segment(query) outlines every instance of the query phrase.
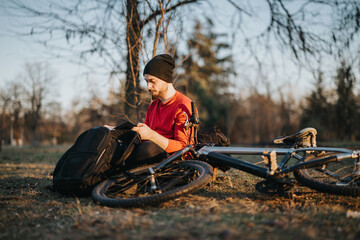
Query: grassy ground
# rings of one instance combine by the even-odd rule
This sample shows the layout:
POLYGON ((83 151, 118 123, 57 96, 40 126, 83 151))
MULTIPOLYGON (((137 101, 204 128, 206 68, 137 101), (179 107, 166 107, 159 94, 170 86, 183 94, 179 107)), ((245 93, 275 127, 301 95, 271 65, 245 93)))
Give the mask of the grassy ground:
POLYGON ((292 193, 282 197, 271 197, 256 192, 255 185, 259 179, 248 174, 231 170, 229 174, 233 187, 229 183, 227 176, 222 174, 211 184, 202 190, 191 195, 174 200, 156 207, 129 209, 113 209, 96 205, 88 198, 64 197, 50 191, 48 187, 51 183, 51 174, 58 159, 66 149, 62 147, 52 148, 47 147, 35 148, 14 148, 4 147, 0 155, 0 239, 140 239, 163 240, 194 239, 337 239, 360 239, 360 198, 336 196, 320 193, 301 186, 296 186, 292 193))

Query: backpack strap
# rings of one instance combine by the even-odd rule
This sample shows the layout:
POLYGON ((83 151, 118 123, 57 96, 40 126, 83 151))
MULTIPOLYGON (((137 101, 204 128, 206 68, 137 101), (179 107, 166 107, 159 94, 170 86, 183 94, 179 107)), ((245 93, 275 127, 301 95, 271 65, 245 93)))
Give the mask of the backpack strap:
POLYGON ((126 122, 116 127, 112 130, 111 129, 112 138, 116 140, 121 148, 122 150, 121 157, 112 164, 117 165, 124 164, 126 159, 129 157, 136 145, 140 143, 141 139, 140 135, 137 132, 130 130, 136 125, 130 122, 126 122))

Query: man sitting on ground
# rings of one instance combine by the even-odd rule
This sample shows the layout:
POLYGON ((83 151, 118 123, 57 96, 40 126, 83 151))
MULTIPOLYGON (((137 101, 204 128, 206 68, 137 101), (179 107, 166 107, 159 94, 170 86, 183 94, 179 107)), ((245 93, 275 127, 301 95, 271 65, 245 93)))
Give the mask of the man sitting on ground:
POLYGON ((167 54, 154 56, 145 66, 143 73, 147 86, 148 90, 151 94, 153 100, 147 111, 146 118, 144 123, 139 123, 132 130, 138 132, 143 142, 136 147, 129 159, 130 165, 142 163, 147 163, 161 160, 170 153, 180 150, 189 144, 193 144, 193 135, 192 128, 187 129, 186 126, 189 122, 191 115, 191 100, 181 93, 175 90, 172 77, 175 66, 175 62, 171 56, 167 54))

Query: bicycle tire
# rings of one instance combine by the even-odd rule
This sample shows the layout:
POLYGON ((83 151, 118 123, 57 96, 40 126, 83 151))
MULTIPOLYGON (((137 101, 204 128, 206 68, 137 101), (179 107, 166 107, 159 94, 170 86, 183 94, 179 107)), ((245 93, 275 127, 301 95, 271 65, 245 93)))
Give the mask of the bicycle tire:
MULTIPOLYGON (((304 185, 308 187, 316 190, 322 192, 333 194, 343 195, 350 196, 360 196, 360 177, 358 174, 354 174, 354 163, 355 159, 351 158, 347 158, 339 161, 333 161, 318 167, 307 168, 294 171, 294 175, 297 180, 304 185)), ((308 156, 304 161, 308 161, 335 156, 340 153, 326 153, 320 156, 308 156)))
POLYGON ((101 205, 111 207, 142 207, 150 205, 157 205, 163 202, 167 201, 195 192, 211 181, 213 171, 211 166, 205 162, 197 161, 182 161, 166 166, 154 174, 155 178, 162 191, 154 193, 150 191, 150 175, 148 169, 151 165, 136 168, 112 178, 105 180, 95 187, 92 192, 92 197, 94 202, 101 205))

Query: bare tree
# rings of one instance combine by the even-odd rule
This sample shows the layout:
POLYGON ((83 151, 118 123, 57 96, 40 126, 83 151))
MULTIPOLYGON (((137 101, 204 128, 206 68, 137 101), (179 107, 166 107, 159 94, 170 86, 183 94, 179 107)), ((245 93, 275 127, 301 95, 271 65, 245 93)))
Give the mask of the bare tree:
MULTIPOLYGON (((55 1, 48 1, 32 3, 20 0, 15 0, 8 3, 6 7, 15 14, 21 12, 20 16, 30 19, 37 19, 29 25, 31 31, 21 33, 26 36, 39 37, 44 45, 49 46, 55 38, 63 38, 69 43, 72 53, 77 52, 85 65, 93 55, 102 58, 111 75, 120 75, 125 72, 125 111, 130 112, 136 111, 140 102, 139 96, 141 89, 139 82, 140 55, 143 48, 143 30, 149 25, 147 32, 154 39, 152 56, 155 54, 161 36, 163 37, 164 45, 168 47, 168 41, 165 35, 170 22, 176 11, 185 5, 199 1, 197 0, 167 0, 145 1, 124 0, 120 1, 108 0, 104 1, 100 0, 85 1, 81 0, 66 3, 55 1), (155 25, 155 32, 151 29, 155 25)), ((56 55, 62 55, 64 50, 55 45, 50 47, 56 55)))
POLYGON ((359 38, 360 22, 360 0, 330 0, 326 1, 318 0, 293 1, 287 0, 232 1, 228 0, 238 11, 231 21, 232 26, 231 31, 233 38, 233 47, 239 50, 243 57, 238 60, 239 72, 243 69, 248 73, 249 67, 253 68, 252 72, 258 72, 252 80, 256 86, 264 92, 275 92, 283 82, 278 80, 277 76, 263 78, 260 76, 268 76, 291 66, 303 68, 311 72, 319 68, 319 63, 324 64, 324 59, 329 60, 329 70, 336 68, 343 58, 350 59, 353 66, 360 66, 359 50, 360 44, 359 38))
POLYGON ((9 118, 8 107, 10 105, 11 101, 11 97, 9 91, 8 91, 5 89, 1 89, 0 92, 0 99, 1 109, 0 128, 0 137, 1 135, 0 142, 0 151, 1 149, 2 142, 6 142, 5 141, 7 134, 5 133, 5 129, 8 129, 7 118, 9 118))
POLYGON ((22 126, 23 108, 22 104, 23 100, 23 87, 19 82, 15 81, 11 81, 6 84, 5 88, 0 91, 1 109, 0 129, 2 138, 0 141, 5 140, 4 138, 8 138, 11 145, 15 145, 17 140, 22 140, 21 130, 22 126))
POLYGON ((45 133, 44 132, 40 133, 47 138, 51 144, 52 145, 57 145, 58 143, 58 139, 60 136, 60 131, 59 126, 61 125, 62 121, 61 113, 62 113, 61 105, 59 102, 55 101, 50 101, 52 102, 47 103, 45 107, 45 111, 43 111, 43 117, 46 121, 46 123, 48 123, 46 127, 44 127, 45 133))
POLYGON ((271 49, 270 44, 273 43, 272 38, 275 38, 281 50, 290 50, 295 58, 297 60, 325 53, 339 53, 346 47, 353 43, 359 44, 357 40, 360 28, 360 1, 356 0, 351 1, 347 0, 330 0, 326 1, 320 0, 308 0, 296 2, 289 0, 269 0, 255 1, 251 4, 243 2, 236 3, 232 0, 228 0, 235 8, 239 10, 239 14, 245 15, 240 18, 238 26, 232 29, 239 32, 245 40, 244 42, 256 52, 255 47, 259 44, 271 49), (251 19, 261 18, 258 14, 259 10, 259 6, 266 6, 266 9, 262 8, 261 14, 265 14, 266 18, 261 20, 265 22, 259 31, 244 32, 244 25, 251 19))
POLYGON ((52 85, 55 78, 53 73, 48 65, 40 63, 35 63, 31 64, 27 63, 25 66, 25 71, 21 78, 24 88, 25 111, 24 114, 25 124, 29 129, 31 133, 32 139, 32 144, 36 145, 40 143, 40 137, 38 131, 39 124, 42 117, 42 111, 44 107, 44 102, 49 96, 52 85))

